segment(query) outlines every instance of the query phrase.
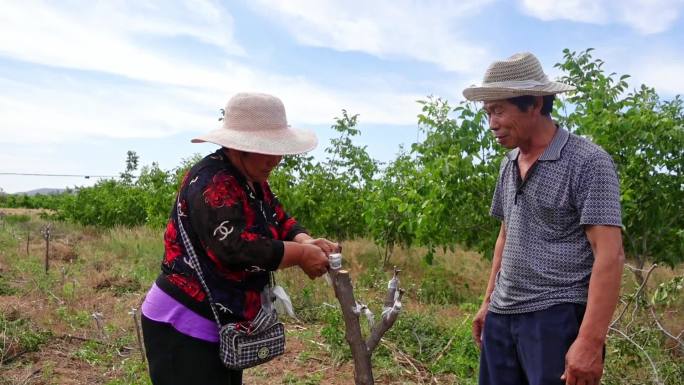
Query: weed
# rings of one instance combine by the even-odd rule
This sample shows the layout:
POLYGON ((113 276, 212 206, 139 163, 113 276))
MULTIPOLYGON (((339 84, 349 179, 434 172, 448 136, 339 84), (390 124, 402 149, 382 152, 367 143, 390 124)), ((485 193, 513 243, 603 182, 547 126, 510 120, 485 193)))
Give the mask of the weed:
POLYGON ((378 289, 386 287, 388 279, 386 273, 382 267, 378 265, 374 266, 370 266, 365 270, 359 274, 357 281, 356 286, 371 289, 378 289))
POLYGON ((465 299, 462 293, 464 288, 459 284, 461 280, 459 276, 440 265, 433 264, 432 266, 426 266, 426 271, 418 290, 418 298, 421 302, 431 304, 455 304, 465 299))
MULTIPOLYGON (((394 326, 385 336, 405 353, 428 366, 433 373, 452 373, 465 380, 474 377, 478 367, 479 359, 479 352, 472 342, 469 317, 457 320, 455 324, 444 324, 431 315, 404 313, 397 321, 394 326)), ((382 355, 382 351, 377 354, 382 355)))
POLYGON ((340 309, 336 307, 330 307, 324 306, 319 308, 321 309, 321 317, 324 325, 321 330, 321 334, 326 343, 330 346, 332 358, 338 362, 351 358, 351 352, 348 344, 345 338, 345 331, 344 321, 340 309))
POLYGON ((151 381, 148 374, 146 365, 141 359, 130 357, 123 360, 119 366, 114 368, 116 373, 119 373, 116 379, 113 379, 107 382, 106 385, 151 385, 151 381))
POLYGON ((74 354, 74 357, 86 362, 92 366, 101 365, 109 361, 109 358, 105 347, 104 347, 99 343, 95 341, 86 341, 74 354))
POLYGON ((322 373, 305 374, 303 378, 300 378, 294 374, 290 372, 285 375, 282 382, 283 385, 317 385, 321 383, 323 377, 322 373))
POLYGON ((12 225, 23 224, 28 223, 31 219, 30 215, 18 214, 5 215, 4 220, 8 225, 12 225))
POLYGON ((0 275, 0 296, 8 296, 13 295, 17 293, 17 289, 16 289, 9 284, 4 276, 0 275))
POLYGON ((0 331, 2 331, 2 335, 0 347, 0 362, 12 357, 20 353, 37 351, 41 346, 49 340, 52 335, 51 332, 37 327, 31 322, 14 314, 5 315, 4 313, 0 313, 0 331))
POLYGON ((58 318, 65 322, 71 329, 73 331, 81 330, 92 322, 90 315, 87 311, 80 310, 76 310, 69 308, 65 306, 59 306, 55 311, 58 318))

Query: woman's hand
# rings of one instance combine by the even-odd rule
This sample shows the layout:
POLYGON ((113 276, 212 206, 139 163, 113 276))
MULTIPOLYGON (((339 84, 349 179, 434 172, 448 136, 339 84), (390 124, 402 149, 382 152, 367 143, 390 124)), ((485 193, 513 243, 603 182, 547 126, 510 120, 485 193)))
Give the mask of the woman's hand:
POLYGON ((300 233, 294 238, 294 242, 290 241, 284 242, 285 248, 284 256, 279 268, 284 268, 292 266, 298 266, 312 279, 320 276, 326 273, 329 267, 328 254, 341 250, 340 244, 321 238, 315 239, 304 233, 300 233))
POLYGON ((337 252, 341 251, 341 248, 339 244, 328 240, 324 238, 317 238, 315 239, 311 239, 303 241, 304 244, 314 245, 318 247, 327 255, 337 252))
POLYGON ((341 252, 341 244, 333 242, 324 238, 313 238, 308 235, 304 233, 300 233, 293 239, 298 243, 318 246, 326 255, 329 255, 330 253, 341 252))
POLYGON ((305 243, 301 245, 303 249, 298 264, 303 271, 308 275, 311 280, 326 273, 329 265, 327 256, 320 247, 314 244, 309 244, 305 243))

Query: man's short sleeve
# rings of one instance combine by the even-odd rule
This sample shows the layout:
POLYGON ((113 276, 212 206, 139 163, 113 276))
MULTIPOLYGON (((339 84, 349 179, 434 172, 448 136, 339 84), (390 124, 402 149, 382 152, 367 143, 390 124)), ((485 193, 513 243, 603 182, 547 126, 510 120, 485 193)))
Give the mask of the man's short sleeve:
POLYGON ((501 220, 504 220, 503 199, 503 180, 504 176, 503 176, 506 165, 508 162, 508 158, 505 156, 501 163, 499 174, 495 188, 490 209, 490 215, 501 220))
POLYGON ((622 226, 620 200, 620 188, 615 166, 611 157, 603 150, 597 152, 585 162, 581 170, 576 199, 576 203, 580 218, 580 225, 605 225, 622 226))

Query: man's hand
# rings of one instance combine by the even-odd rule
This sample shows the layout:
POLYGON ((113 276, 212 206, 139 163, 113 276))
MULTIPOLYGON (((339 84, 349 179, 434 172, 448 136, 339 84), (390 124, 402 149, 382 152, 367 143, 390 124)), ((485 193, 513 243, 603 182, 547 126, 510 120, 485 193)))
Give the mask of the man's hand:
POLYGON ((560 380, 565 380, 565 385, 598 385, 603 372, 603 343, 597 342, 582 338, 578 338, 571 346, 566 355, 565 370, 560 380))
POLYGON ((476 314, 473 320, 472 327, 472 333, 474 341, 480 350, 482 343, 481 337, 483 332, 485 320, 488 311, 489 303, 485 301, 476 314))

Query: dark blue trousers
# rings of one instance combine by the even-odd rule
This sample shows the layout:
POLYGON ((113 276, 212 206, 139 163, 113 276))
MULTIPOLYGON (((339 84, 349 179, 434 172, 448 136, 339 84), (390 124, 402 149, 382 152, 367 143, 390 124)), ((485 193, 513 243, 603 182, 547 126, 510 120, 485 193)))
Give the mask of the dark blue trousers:
POLYGON ((565 368, 565 355, 577 336, 585 309, 585 305, 573 304, 559 304, 544 310, 529 313, 504 315, 490 312, 486 316, 482 339, 482 349, 480 359, 480 368, 479 385, 561 385, 565 382, 560 380, 565 368))

